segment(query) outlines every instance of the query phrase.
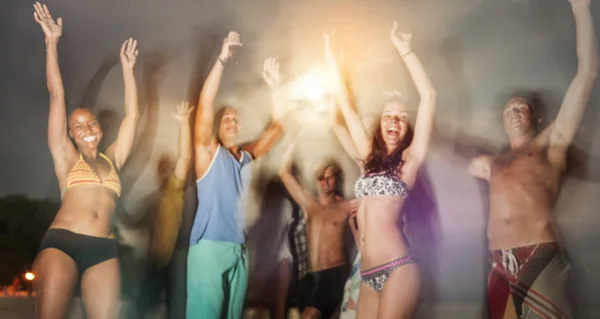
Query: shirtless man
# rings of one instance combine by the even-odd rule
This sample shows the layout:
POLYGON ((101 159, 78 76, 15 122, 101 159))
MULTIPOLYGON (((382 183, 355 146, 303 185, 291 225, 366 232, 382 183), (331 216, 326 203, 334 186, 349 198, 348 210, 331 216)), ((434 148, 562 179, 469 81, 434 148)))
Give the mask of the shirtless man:
POLYGON ((292 157, 295 143, 292 143, 283 155, 282 164, 279 174, 288 192, 301 208, 307 225, 307 231, 309 262, 309 271, 300 282, 300 307, 302 311, 302 318, 330 318, 338 307, 343 296, 343 291, 350 269, 345 251, 345 237, 349 216, 353 211, 353 205, 342 197, 339 190, 341 175, 341 169, 335 161, 327 161, 318 169, 316 174, 318 193, 317 198, 301 186, 291 172, 292 164, 292 157))
POLYGON ((535 106, 525 97, 513 97, 504 108, 503 124, 510 141, 511 150, 494 157, 485 155, 474 159, 469 168, 472 175, 487 180, 490 184, 490 209, 487 232, 492 265, 488 280, 488 297, 490 318, 572 318, 572 310, 567 297, 566 282, 569 266, 568 261, 561 256, 552 225, 552 212, 558 193, 562 173, 566 165, 566 153, 580 123, 595 81, 598 65, 596 40, 590 10, 590 0, 571 0, 576 26, 578 70, 567 91, 556 119, 552 124, 535 137, 535 126, 541 121, 536 116, 535 106))

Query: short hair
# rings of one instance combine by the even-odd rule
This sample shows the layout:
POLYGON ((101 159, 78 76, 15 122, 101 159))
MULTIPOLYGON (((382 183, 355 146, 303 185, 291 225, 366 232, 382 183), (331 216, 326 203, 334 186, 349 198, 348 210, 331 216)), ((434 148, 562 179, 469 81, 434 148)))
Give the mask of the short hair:
MULTIPOLYGON (((534 91, 526 90, 517 90, 512 93, 506 102, 506 103, 512 99, 516 98, 523 99, 525 103, 529 108, 531 115, 531 123, 535 130, 538 129, 544 117, 544 104, 542 100, 541 96, 538 92, 534 91)), ((507 105, 505 103, 504 107, 507 105)))
POLYGON ((331 168, 336 181, 336 191, 340 196, 342 193, 341 188, 343 184, 343 176, 341 167, 338 162, 338 161, 332 158, 328 158, 319 164, 315 174, 316 179, 320 181, 323 179, 328 168, 331 168))

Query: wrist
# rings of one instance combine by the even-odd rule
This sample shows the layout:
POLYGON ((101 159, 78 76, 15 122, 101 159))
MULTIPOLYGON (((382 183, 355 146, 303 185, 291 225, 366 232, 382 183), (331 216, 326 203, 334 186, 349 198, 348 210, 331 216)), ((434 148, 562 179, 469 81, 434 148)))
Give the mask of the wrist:
POLYGON ((571 3, 572 9, 574 12, 578 12, 582 11, 586 12, 589 11, 589 4, 581 3, 571 3))
POLYGON ((405 58, 410 55, 414 53, 412 50, 408 49, 409 50, 400 50, 400 54, 402 58, 405 58))
POLYGON ((223 66, 227 63, 228 59, 228 57, 225 57, 221 55, 220 54, 217 58, 217 63, 221 63, 223 66))
POLYGON ((45 42, 47 47, 54 46, 56 46, 58 43, 58 38, 45 38, 45 42))

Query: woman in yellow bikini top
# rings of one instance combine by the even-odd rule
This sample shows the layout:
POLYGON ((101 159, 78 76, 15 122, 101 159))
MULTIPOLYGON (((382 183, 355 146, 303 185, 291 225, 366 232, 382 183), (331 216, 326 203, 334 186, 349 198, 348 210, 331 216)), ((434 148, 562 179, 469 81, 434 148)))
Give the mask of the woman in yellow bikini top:
POLYGON ((119 198, 121 191, 121 185, 119 176, 111 160, 107 156, 102 153, 98 153, 111 167, 109 174, 101 180, 98 175, 87 163, 83 158, 82 154, 79 152, 79 159, 73 167, 68 175, 66 187, 62 193, 62 197, 67 190, 73 187, 90 185, 101 186, 111 191, 119 198))
POLYGON ((119 265, 117 260, 118 246, 111 229, 111 220, 121 188, 118 172, 125 162, 131 150, 135 135, 138 117, 138 107, 136 85, 133 70, 137 58, 136 41, 130 38, 122 45, 120 55, 125 85, 125 115, 115 142, 107 148, 105 154, 99 152, 98 147, 102 137, 102 130, 94 114, 88 109, 76 108, 67 119, 64 91, 58 61, 58 41, 62 33, 62 18, 53 19, 47 6, 36 2, 34 16, 44 32, 47 53, 46 64, 47 84, 50 96, 48 140, 62 197, 62 204, 40 245, 33 267, 36 278, 33 283, 36 294, 36 318, 66 317, 75 285, 80 281, 82 297, 88 317, 117 318, 120 295, 120 282, 119 265))

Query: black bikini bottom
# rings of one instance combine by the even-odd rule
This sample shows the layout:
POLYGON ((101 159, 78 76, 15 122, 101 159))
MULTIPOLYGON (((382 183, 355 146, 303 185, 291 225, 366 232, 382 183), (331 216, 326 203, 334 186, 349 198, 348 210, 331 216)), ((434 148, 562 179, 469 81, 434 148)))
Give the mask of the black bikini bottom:
POLYGON ((80 275, 89 268, 104 261, 118 257, 118 243, 116 239, 90 236, 74 233, 65 229, 55 228, 51 228, 46 233, 41 242, 38 253, 47 248, 54 248, 60 250, 70 256, 76 262, 80 275))

